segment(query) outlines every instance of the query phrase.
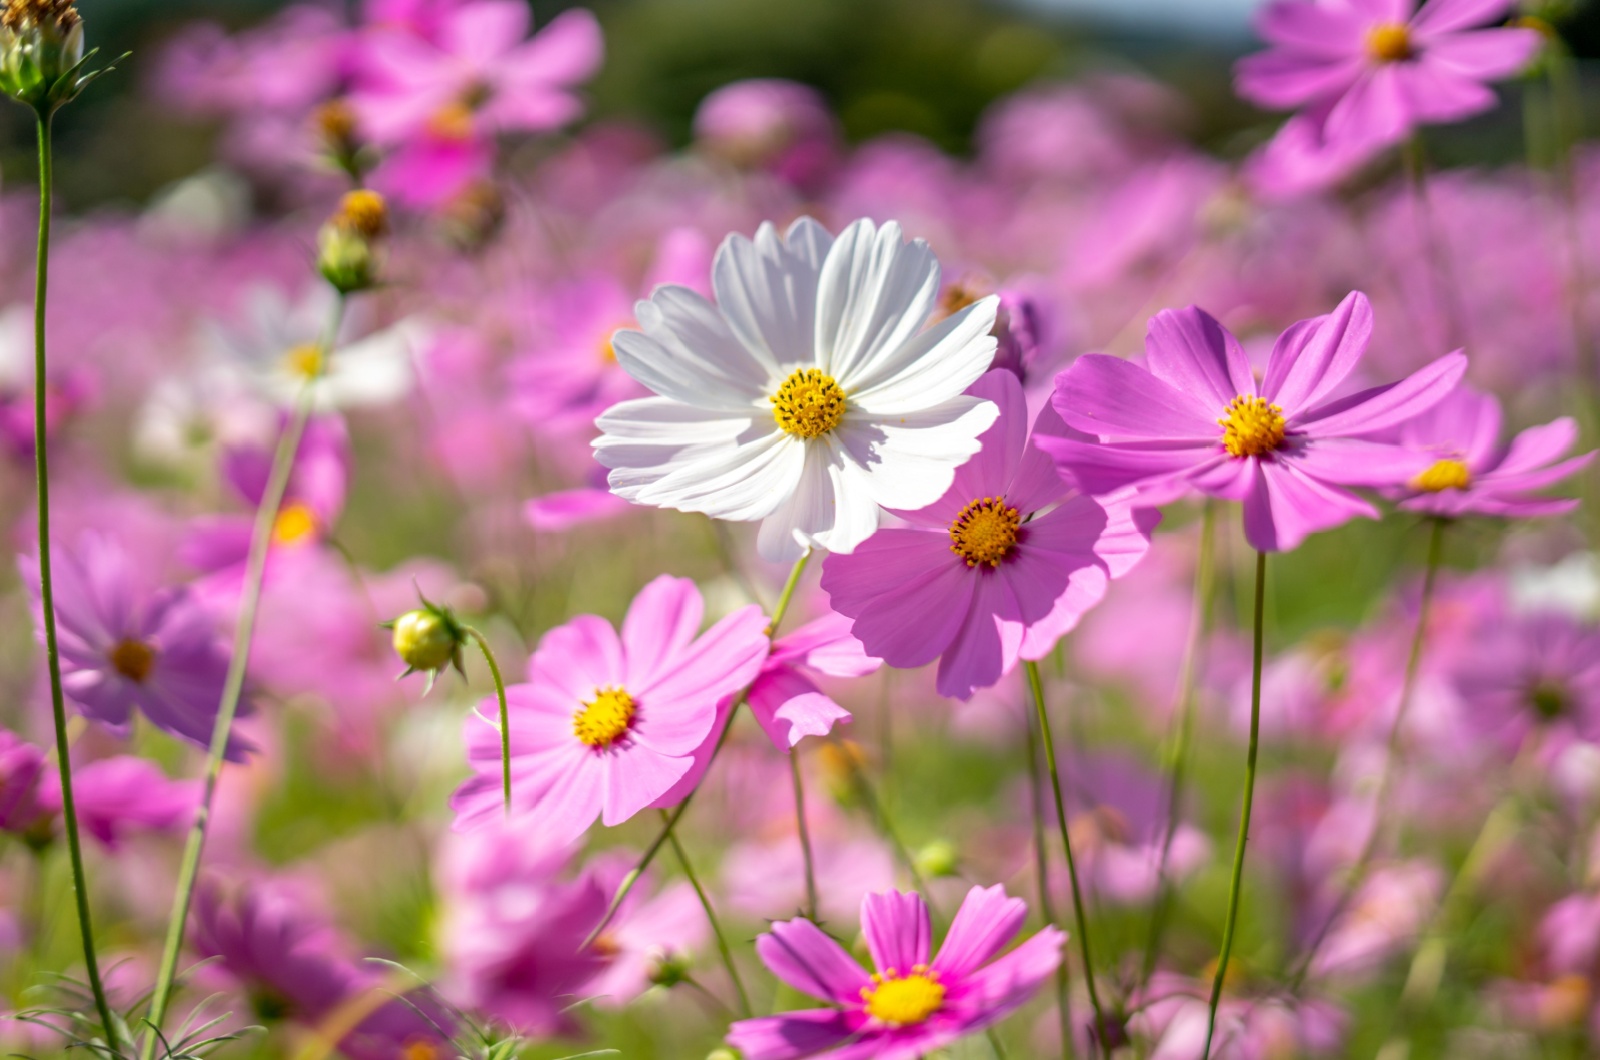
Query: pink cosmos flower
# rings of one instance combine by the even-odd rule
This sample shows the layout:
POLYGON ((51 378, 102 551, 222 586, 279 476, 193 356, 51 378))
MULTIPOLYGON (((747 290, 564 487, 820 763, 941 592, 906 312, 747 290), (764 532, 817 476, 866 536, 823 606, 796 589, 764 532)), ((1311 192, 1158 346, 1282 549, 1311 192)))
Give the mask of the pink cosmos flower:
MULTIPOLYGON (((126 728, 137 708, 157 727, 203 747, 209 744, 228 664, 228 656, 217 638, 213 615, 184 587, 147 592, 131 557, 111 538, 85 533, 74 550, 56 549, 52 555, 64 694, 88 716, 112 728, 126 728)), ((22 563, 38 626, 42 629, 36 559, 22 563)), ((242 759, 251 746, 236 737, 230 741, 229 758, 242 759)))
POLYGON ((1578 472, 1595 458, 1594 452, 1562 460, 1579 436, 1575 422, 1567 417, 1521 432, 1508 444, 1500 443, 1501 409, 1496 397, 1463 387, 1400 428, 1400 442, 1435 457, 1435 462, 1398 492, 1402 508, 1447 517, 1478 515, 1518 518, 1564 514, 1578 506, 1577 499, 1532 498, 1531 494, 1578 472))
MULTIPOLYGON (((694 753, 711 734, 720 704, 756 678, 769 651, 765 615, 754 605, 737 610, 696 639, 704 611, 703 599, 691 580, 662 576, 647 585, 633 601, 620 633, 598 616, 580 616, 546 634, 529 662, 529 683, 509 687, 514 807, 556 821, 569 838, 581 834, 599 816, 608 827, 619 824, 666 795, 694 767, 694 753)), ((474 774, 453 797, 457 828, 472 828, 502 815, 500 734, 477 717, 468 720, 467 741, 474 774)), ((497 708, 492 698, 481 707, 484 717, 493 717, 497 708)))
POLYGON ((839 162, 839 133, 836 121, 821 94, 809 85, 780 79, 751 79, 724 85, 706 96, 696 111, 693 124, 697 142, 711 152, 736 165, 764 168, 796 187, 814 191, 839 162))
POLYGON ((1048 926, 1006 956, 991 961, 1019 931, 1027 917, 1027 905, 998 886, 971 888, 936 956, 932 956, 932 934, 927 907, 919 894, 893 892, 868 896, 861 907, 862 930, 878 973, 869 976, 839 944, 807 919, 778 922, 756 941, 757 952, 770 971, 787 985, 836 1006, 739 1021, 732 1026, 726 1040, 750 1060, 790 1060, 826 1056, 835 1060, 914 1060, 1004 1019, 1027 1001, 1060 964, 1064 933, 1048 926))
POLYGON ((1454 678, 1467 708, 1467 719, 1476 736, 1501 744, 1508 753, 1515 753, 1531 735, 1542 733, 1557 746, 1575 739, 1600 742, 1600 631, 1561 612, 1547 611, 1523 615, 1496 625, 1471 656, 1461 660, 1454 678))
POLYGON ((45 753, 38 747, 25 741, 10 731, 0 729, 0 831, 21 835, 29 833, 46 814, 39 804, 38 790, 45 763, 45 753))
POLYGON ((1534 29, 1480 28, 1508 13, 1514 0, 1430 0, 1418 10, 1414 0, 1274 0, 1260 10, 1257 30, 1275 48, 1241 60, 1236 69, 1236 90, 1246 99, 1270 109, 1306 108, 1285 126, 1262 156, 1283 176, 1286 166, 1295 167, 1306 184, 1326 183, 1344 176, 1375 153, 1406 138, 1418 125, 1455 122, 1493 108, 1497 97, 1484 83, 1514 75, 1530 61, 1542 40, 1534 29))
POLYGON ((798 628, 774 642, 766 664, 749 690, 747 701, 755 717, 775 747, 786 753, 806 736, 826 736, 837 722, 850 720, 851 715, 817 687, 806 671, 842 678, 861 677, 878 671, 883 661, 867 655, 861 643, 851 634, 849 620, 834 612, 798 628))
MULTIPOLYGON (((592 997, 597 1008, 621 1008, 659 982, 673 983, 676 970, 686 969, 694 953, 705 945, 710 935, 706 917, 690 884, 680 880, 651 895, 647 880, 641 880, 619 907, 607 930, 594 942, 594 950, 607 960, 606 968, 580 989, 581 996, 592 997)), ((630 851, 589 867, 605 894, 614 894, 637 857, 630 851)))
POLYGON ((402 30, 379 29, 367 40, 362 57, 363 86, 352 97, 368 136, 380 144, 393 145, 430 131, 442 139, 465 139, 481 128, 486 133, 547 130, 568 122, 579 114, 582 106, 570 87, 592 75, 600 63, 603 48, 598 25, 591 13, 577 8, 559 16, 530 40, 530 9, 520 0, 466 0, 441 17, 432 40, 402 30))
MULTIPOLYGON (((81 827, 109 849, 117 849, 133 828, 156 831, 170 831, 187 824, 199 800, 200 781, 170 780, 154 762, 134 756, 116 756, 75 767, 73 775, 74 796, 81 827)), ((40 778, 39 807, 60 814, 62 806, 59 772, 51 770, 40 778)))
POLYGON ((1365 295, 1352 291, 1331 314, 1299 322, 1279 336, 1259 386, 1239 340, 1198 307, 1160 312, 1151 320, 1146 345, 1148 369, 1102 353, 1085 355, 1058 378, 1053 403, 1069 427, 1099 436, 1099 444, 1070 437, 1044 437, 1038 444, 1090 493, 1099 494, 1137 484, 1153 496, 1173 497, 1188 489, 1243 503, 1246 536, 1253 547, 1265 551, 1291 551, 1307 536, 1359 516, 1377 518, 1376 508, 1343 487, 1399 485, 1422 473, 1432 461, 1423 454, 1365 437, 1389 431, 1432 407, 1457 385, 1468 364, 1460 351, 1439 358, 1401 382, 1342 396, 1341 385, 1366 351, 1372 331, 1372 310, 1365 295))
POLYGON ((911 527, 878 531, 851 555, 829 555, 821 580, 835 610, 855 620, 852 630, 867 652, 899 668, 919 667, 939 658, 938 693, 967 700, 977 689, 993 685, 1021 659, 1040 659, 1102 598, 1111 579, 1128 572, 1146 552, 1157 517, 1149 510, 1134 511, 1123 501, 1102 501, 1074 493, 1033 441, 1044 431, 1066 432, 1054 410, 1042 409, 1030 438, 1025 398, 1015 374, 1001 370, 988 373, 969 389, 969 395, 993 401, 1001 409, 999 420, 982 435, 982 451, 957 471, 951 488, 934 504, 914 512, 897 512, 911 527))

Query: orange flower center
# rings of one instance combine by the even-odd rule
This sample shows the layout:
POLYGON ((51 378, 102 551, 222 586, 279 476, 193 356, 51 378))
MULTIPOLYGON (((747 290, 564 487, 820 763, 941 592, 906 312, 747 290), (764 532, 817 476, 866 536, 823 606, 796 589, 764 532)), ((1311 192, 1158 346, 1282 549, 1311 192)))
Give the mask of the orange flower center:
POLYGON ((295 545, 315 536, 319 526, 319 521, 315 512, 303 502, 292 502, 281 510, 274 524, 272 539, 275 545, 295 545))
POLYGON ((1277 449, 1284 442, 1286 422, 1280 407, 1255 396, 1239 395, 1226 407, 1224 416, 1215 422, 1224 428, 1223 443, 1229 454, 1235 457, 1261 457, 1277 449))
POLYGON ((1414 479, 1412 484, 1414 488, 1422 492, 1435 493, 1451 490, 1464 490, 1470 485, 1471 477, 1470 470, 1464 462, 1453 459, 1441 459, 1425 470, 1414 479))
POLYGON ((874 985, 861 990, 867 1013, 886 1024, 901 1026, 920 1024, 937 1012, 943 1005, 946 989, 938 980, 938 973, 919 963, 909 976, 899 977, 893 968, 872 977, 874 985))
POLYGON ((622 738, 631 727, 636 713, 635 701, 624 689, 608 688, 596 690, 594 700, 583 703, 573 718, 573 730, 578 740, 587 746, 599 750, 607 749, 622 738))
POLYGON ((1010 554, 1017 542, 1021 519, 1017 509, 1006 505, 1003 497, 987 497, 970 502, 950 524, 951 550, 961 556, 969 568, 984 564, 994 569, 1010 554))
POLYGON ((1409 30, 1405 24, 1393 22, 1377 24, 1366 32, 1366 45, 1369 56, 1381 62, 1388 63, 1401 61, 1411 58, 1413 51, 1409 30))
POLYGON ((136 683, 142 683, 149 675, 154 665, 157 653, 154 648, 144 642, 132 639, 123 639, 112 648, 108 656, 111 665, 122 676, 136 683))

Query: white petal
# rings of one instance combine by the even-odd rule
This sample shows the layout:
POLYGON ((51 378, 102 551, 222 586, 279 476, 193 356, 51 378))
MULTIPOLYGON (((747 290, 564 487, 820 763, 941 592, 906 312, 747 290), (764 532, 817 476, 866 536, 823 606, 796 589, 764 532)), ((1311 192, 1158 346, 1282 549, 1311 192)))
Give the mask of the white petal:
POLYGON ((770 396, 770 373, 734 336, 715 306, 698 293, 684 287, 664 285, 656 289, 649 300, 639 302, 634 309, 643 332, 627 330, 616 333, 612 343, 620 365, 631 377, 655 393, 699 408, 721 410, 747 409, 770 396))
POLYGON ((736 233, 728 236, 717 252, 712 271, 712 283, 719 309, 742 344, 763 361, 773 379, 782 380, 795 365, 814 365, 816 304, 820 273, 833 237, 810 217, 797 220, 781 241, 771 223, 762 223, 753 242, 736 233))
POLYGON ((794 490, 763 523, 758 536, 758 551, 766 560, 782 562, 795 560, 805 546, 816 546, 832 552, 848 553, 874 533, 879 523, 880 510, 862 467, 847 454, 834 436, 803 443, 805 454, 804 470, 794 490))
POLYGON ((852 410, 833 434, 848 457, 865 471, 865 482, 877 504, 890 508, 913 511, 935 502, 951 487, 956 469, 980 450, 979 436, 998 418, 999 408, 992 402, 962 395, 931 408, 881 420, 852 410))
POLYGON ((849 392, 856 378, 869 372, 877 357, 899 349, 917 333, 931 313, 939 292, 940 271, 938 262, 924 240, 903 243, 900 225, 890 221, 877 230, 869 220, 858 220, 846 229, 830 249, 821 273, 817 308, 816 351, 817 364, 849 392))
POLYGON ((414 357, 417 349, 428 340, 429 328, 419 321, 408 319, 334 352, 330 359, 328 373, 317 385, 318 404, 334 407, 370 406, 389 403, 405 395, 411 389, 414 378, 414 357))
POLYGON ((681 459, 664 477, 637 490, 636 502, 691 512, 701 512, 715 518, 733 521, 749 521, 765 518, 794 491, 805 461, 804 444, 774 428, 764 435, 732 447, 698 452, 691 458, 681 459))
POLYGON ((964 309, 911 338, 897 350, 887 351, 854 380, 847 393, 852 406, 872 415, 895 415, 927 408, 961 394, 990 368, 998 344, 992 333, 999 299, 992 295, 964 309))

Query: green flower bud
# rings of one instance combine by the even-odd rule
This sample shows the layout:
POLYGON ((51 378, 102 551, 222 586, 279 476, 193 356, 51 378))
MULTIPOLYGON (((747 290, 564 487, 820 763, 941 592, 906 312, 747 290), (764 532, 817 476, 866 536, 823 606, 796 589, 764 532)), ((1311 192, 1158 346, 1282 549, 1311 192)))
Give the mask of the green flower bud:
POLYGON ((462 650, 468 639, 468 632, 448 608, 433 604, 424 598, 421 606, 383 625, 392 632, 391 642, 396 653, 407 666, 401 677, 420 671, 428 674, 429 691, 437 674, 448 666, 462 673, 462 650))
POLYGON ((376 277, 376 263, 372 241, 359 233, 331 223, 323 226, 319 234, 317 267, 322 276, 341 294, 350 294, 372 287, 376 277))
POLYGON ((959 851, 953 843, 943 839, 930 842, 917 852, 914 859, 921 873, 930 877, 949 877, 957 874, 960 861, 959 851))
POLYGON ((77 96, 88 84, 106 70, 84 73, 85 52, 83 23, 71 0, 6 0, 0 15, 0 90, 45 115, 77 96))
POLYGON ((690 970, 690 963, 686 955, 675 953, 666 953, 658 956, 649 972, 649 980, 653 985, 670 988, 686 980, 690 970))

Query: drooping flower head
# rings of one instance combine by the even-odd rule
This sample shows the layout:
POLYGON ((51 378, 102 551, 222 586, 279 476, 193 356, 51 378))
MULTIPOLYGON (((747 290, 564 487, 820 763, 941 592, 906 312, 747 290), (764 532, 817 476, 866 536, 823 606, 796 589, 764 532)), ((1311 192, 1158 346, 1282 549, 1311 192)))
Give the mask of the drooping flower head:
MULTIPOLYGON (((755 679, 769 650, 764 614, 755 605, 739 609, 696 638, 704 611, 701 595, 690 580, 661 576, 644 588, 631 606, 620 633, 598 616, 580 616, 546 634, 529 662, 529 682, 508 688, 514 807, 549 819, 574 838, 600 817, 608 827, 618 824, 659 800, 694 767, 694 753, 710 736, 720 704, 755 679)), ((502 814, 500 735, 479 716, 468 719, 469 759, 475 773, 452 798, 459 828, 475 827, 502 814)), ((497 708, 485 700, 486 717, 497 708)))
POLYGON ((861 926, 877 972, 869 975, 838 943, 807 919, 779 922, 757 940, 757 951, 767 968, 788 986, 831 1003, 831 1008, 782 1013, 734 1023, 726 1039, 749 1060, 796 1060, 820 1056, 914 1060, 995 1023, 1023 1005, 1060 964, 1064 933, 1048 926, 1007 955, 994 959, 1019 931, 1027 917, 1027 905, 996 887, 974 887, 965 898, 937 955, 932 953, 932 934, 927 907, 919 894, 893 892, 867 896, 861 908, 861 926))
POLYGON ((1293 550, 1307 536, 1359 516, 1377 518, 1376 508, 1344 487, 1400 485, 1425 471, 1431 459, 1397 444, 1371 439, 1430 409, 1457 385, 1467 366, 1460 351, 1441 357, 1400 382, 1341 396, 1340 387, 1367 349, 1372 329, 1372 310, 1364 294, 1353 292, 1329 315, 1299 322, 1279 336, 1259 385, 1238 339, 1198 307, 1163 311, 1151 320, 1146 345, 1147 368, 1100 353, 1083 356, 1058 378, 1053 404, 1068 426, 1098 437, 1099 443, 1068 437, 1044 437, 1039 444, 1089 492, 1097 494, 1134 485, 1156 497, 1171 498, 1189 490, 1243 502, 1246 536, 1253 547, 1266 551, 1293 550))
POLYGON ((949 487, 956 467, 978 450, 978 437, 998 413, 992 403, 963 393, 988 367, 994 356, 995 298, 986 298, 925 329, 938 301, 940 268, 926 242, 904 242, 898 223, 854 222, 836 239, 814 220, 802 217, 782 236, 765 223, 752 241, 733 234, 720 247, 713 266, 714 303, 686 288, 665 285, 635 308, 642 331, 620 331, 612 343, 623 370, 658 396, 619 403, 597 420, 596 458, 611 470, 610 488, 630 501, 740 521, 763 520, 757 547, 765 559, 791 561, 810 545, 848 553, 877 529, 880 507, 914 509, 933 502, 949 487))
POLYGON ((917 667, 939 658, 938 691, 966 700, 978 689, 993 685, 1021 659, 1041 659, 1104 594, 1111 579, 1127 572, 1145 554, 1157 517, 1150 509, 1132 510, 1125 501, 1100 501, 1074 492, 1034 443, 1039 431, 1067 431, 1052 408, 1043 409, 1030 437, 1026 400, 1015 374, 997 369, 976 382, 968 393, 995 403, 1002 414, 982 438, 982 451, 956 472, 953 484, 938 501, 920 510, 895 512, 911 526, 881 530, 849 556, 828 556, 821 582, 836 610, 854 620, 852 631, 870 653, 897 667, 917 667))
POLYGON ((1273 49, 1242 59, 1237 68, 1236 89, 1242 97, 1270 109, 1306 108, 1286 125, 1257 160, 1277 182, 1313 186, 1342 178, 1377 152, 1406 138, 1418 125, 1456 122, 1493 108, 1497 99, 1486 83, 1513 75, 1530 61, 1541 41, 1533 29, 1485 27, 1514 7, 1513 0, 1430 0, 1418 9, 1416 0, 1273 0, 1260 11, 1256 26, 1273 49))
MULTIPOLYGON (((203 747, 209 744, 228 666, 228 656, 219 642, 212 614, 185 587, 148 591, 143 587, 132 557, 112 539, 86 533, 72 550, 55 549, 52 556, 64 694, 88 716, 116 729, 128 726, 136 708, 159 728, 203 747)), ((38 619, 40 611, 36 560, 27 560, 23 568, 38 619)), ((229 758, 241 759, 250 746, 235 738, 230 741, 229 758)))
POLYGON ((1408 421, 1400 430, 1400 441, 1435 458, 1432 464, 1395 493, 1404 509, 1448 517, 1475 515, 1522 518, 1563 514, 1577 508, 1578 500, 1529 496, 1578 472, 1594 459, 1594 452, 1562 460, 1579 436, 1575 421, 1565 417, 1521 432, 1508 443, 1500 442, 1501 408, 1495 396, 1462 387, 1425 413, 1408 421))
POLYGON ((775 641, 771 653, 758 678, 749 689, 747 700, 753 714, 775 747, 787 753, 806 736, 827 736, 836 722, 849 721, 852 715, 816 686, 811 673, 845 678, 865 676, 879 670, 882 660, 869 656, 850 630, 850 620, 833 612, 798 628, 775 641))

